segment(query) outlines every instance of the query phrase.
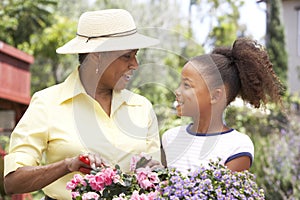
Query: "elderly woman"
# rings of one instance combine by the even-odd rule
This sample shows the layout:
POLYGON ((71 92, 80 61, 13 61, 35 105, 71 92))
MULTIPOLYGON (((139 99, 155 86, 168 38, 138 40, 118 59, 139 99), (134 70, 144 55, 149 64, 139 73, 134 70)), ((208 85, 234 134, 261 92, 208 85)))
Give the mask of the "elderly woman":
POLYGON ((131 157, 142 152, 149 154, 153 159, 148 166, 153 167, 159 165, 160 155, 160 142, 156 117, 151 104, 147 99, 124 89, 138 66, 136 55, 138 49, 158 44, 158 40, 139 34, 137 32, 133 18, 127 11, 120 9, 105 10, 88 12, 82 14, 79 20, 76 37, 56 50, 60 54, 79 54, 80 66, 62 83, 38 92, 34 94, 28 109, 12 133, 9 153, 5 158, 5 164, 4 181, 6 192, 10 194, 31 192, 42 189, 46 195, 45 199, 71 199, 70 191, 65 190, 66 184, 80 169, 88 169, 92 166, 99 166, 104 163, 111 165, 119 164, 122 170, 128 171, 131 157), (91 166, 87 165, 78 158, 84 156, 90 160, 91 166))

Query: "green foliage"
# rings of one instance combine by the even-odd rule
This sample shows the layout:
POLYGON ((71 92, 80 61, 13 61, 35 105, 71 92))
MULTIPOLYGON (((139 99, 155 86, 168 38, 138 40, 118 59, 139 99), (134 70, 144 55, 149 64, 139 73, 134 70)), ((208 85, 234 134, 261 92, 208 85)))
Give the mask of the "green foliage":
POLYGON ((288 122, 286 114, 277 106, 269 104, 267 108, 258 109, 258 110, 248 106, 237 107, 233 106, 229 107, 226 112, 226 121, 229 126, 237 129, 248 134, 255 135, 260 135, 264 136, 275 130, 282 128, 288 122))
POLYGON ((31 70, 32 76, 31 82, 32 88, 31 86, 32 93, 60 82, 70 73, 70 71, 76 67, 78 62, 77 59, 77 55, 60 55, 56 53, 56 49, 74 37, 76 32, 76 24, 75 22, 63 17, 55 16, 56 23, 49 27, 45 28, 41 34, 32 36, 31 41, 34 47, 35 63, 31 66, 31 70))
MULTIPOLYGON (((244 0, 207 0, 206 8, 208 6, 210 7, 209 12, 211 18, 215 18, 213 21, 212 29, 209 34, 209 40, 211 44, 208 44, 214 47, 217 46, 231 46, 233 42, 238 36, 239 32, 243 32, 242 28, 243 27, 239 25, 238 21, 240 17, 239 8, 244 4, 244 0)), ((199 5, 203 4, 205 3, 199 0, 199 5)))
POLYGON ((281 21, 281 13, 280 11, 282 6, 281 1, 282 0, 271 0, 268 2, 269 6, 269 13, 267 16, 267 39, 266 43, 268 52, 271 60, 273 64, 273 67, 276 73, 284 84, 286 85, 287 77, 287 53, 285 47, 285 42, 284 27, 281 21))
MULTIPOLYGON (((87 10, 96 9, 94 5, 93 7, 91 4, 92 1, 82 0, 58 0, 57 9, 55 13, 56 15, 61 16, 67 18, 72 21, 77 21, 80 15, 87 10)), ((98 7, 97 9, 99 9, 98 7)))
POLYGON ((51 14, 56 4, 56 0, 37 0, 33 1, 29 0, 2 0, 0 4, 0 18, 2 19, 0 22, 0 40, 1 40, 11 45, 16 47, 24 42, 28 42, 32 34, 37 34, 41 32, 44 28, 51 24, 51 14))
POLYGON ((284 110, 275 105, 268 105, 268 107, 263 110, 255 110, 246 106, 237 107, 233 106, 228 109, 226 116, 226 121, 229 126, 236 128, 236 129, 249 135, 254 143, 255 151, 254 163, 250 170, 256 175, 258 185, 262 187, 265 191, 266 199, 299 199, 300 185, 299 179, 300 165, 299 161, 300 155, 300 128, 297 122, 299 121, 299 110, 297 111, 290 110, 291 105, 294 103, 299 103, 299 98, 286 96, 284 99, 284 110))
MULTIPOLYGON (((286 129, 280 129, 271 133, 271 134, 264 137, 260 136, 256 138, 256 146, 257 152, 256 156, 253 170, 257 174, 260 184, 265 188, 267 199, 300 199, 300 184, 299 180, 300 172, 299 163, 300 153, 300 133, 299 135, 300 128, 298 124, 290 123, 286 129)), ((299 120, 299 116, 294 115, 290 115, 293 119, 289 120, 296 122, 296 120, 299 120)))

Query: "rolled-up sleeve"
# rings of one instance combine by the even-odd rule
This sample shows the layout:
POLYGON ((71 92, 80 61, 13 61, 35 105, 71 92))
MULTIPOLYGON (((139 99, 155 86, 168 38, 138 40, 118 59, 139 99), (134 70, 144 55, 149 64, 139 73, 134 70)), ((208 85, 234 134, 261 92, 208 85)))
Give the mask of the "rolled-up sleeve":
POLYGON ((30 105, 20 121, 12 132, 10 141, 9 154, 4 157, 5 160, 4 165, 4 176, 14 171, 18 168, 24 166, 35 166, 39 165, 42 159, 43 152, 47 145, 48 130, 47 121, 47 109, 39 95, 35 94, 32 98, 30 105))

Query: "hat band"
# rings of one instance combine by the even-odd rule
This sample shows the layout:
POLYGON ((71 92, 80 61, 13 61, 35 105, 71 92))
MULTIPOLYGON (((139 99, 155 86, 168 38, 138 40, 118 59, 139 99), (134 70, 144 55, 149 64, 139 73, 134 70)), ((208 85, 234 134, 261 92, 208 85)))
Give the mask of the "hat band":
POLYGON ((90 36, 82 35, 78 33, 76 33, 76 35, 82 37, 87 38, 87 39, 86 43, 87 42, 91 39, 106 37, 119 37, 131 35, 137 32, 137 29, 133 29, 131 30, 122 32, 110 34, 104 35, 94 36, 90 36))

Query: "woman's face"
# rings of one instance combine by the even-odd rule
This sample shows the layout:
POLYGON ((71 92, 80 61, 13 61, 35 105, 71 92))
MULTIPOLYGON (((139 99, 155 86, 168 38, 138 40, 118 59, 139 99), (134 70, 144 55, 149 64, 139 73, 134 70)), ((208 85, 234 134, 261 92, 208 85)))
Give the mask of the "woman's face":
POLYGON ((138 67, 138 63, 136 58, 136 54, 138 50, 123 50, 125 51, 121 51, 107 52, 100 55, 100 61, 101 63, 105 63, 104 66, 108 66, 106 68, 101 75, 98 85, 102 88, 107 89, 111 89, 120 90, 125 89, 133 74, 133 70, 136 70, 138 67))
POLYGON ((195 119, 199 119, 200 115, 203 117, 204 114, 209 114, 211 111, 211 100, 209 90, 207 84, 196 68, 189 61, 184 67, 181 74, 181 80, 179 88, 175 90, 176 95, 176 99, 178 104, 177 109, 176 107, 178 116, 189 116, 195 119))

